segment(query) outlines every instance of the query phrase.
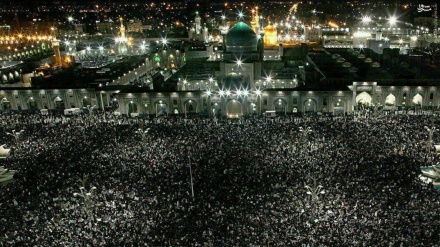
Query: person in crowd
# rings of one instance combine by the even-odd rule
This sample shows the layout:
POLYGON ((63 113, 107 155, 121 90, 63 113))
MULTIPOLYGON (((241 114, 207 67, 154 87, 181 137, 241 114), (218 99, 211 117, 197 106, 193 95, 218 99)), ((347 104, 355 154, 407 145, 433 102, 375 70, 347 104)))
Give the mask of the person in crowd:
MULTIPOLYGON (((11 156, 0 160, 0 165, 17 171, 13 182, 1 187, 0 200, 0 246, 439 246, 440 234, 440 192, 431 184, 425 184, 419 179, 420 167, 439 163, 439 158, 428 144, 428 133, 423 127, 439 124, 426 115, 348 116, 340 117, 318 116, 284 116, 268 122, 265 118, 215 119, 196 117, 182 118, 176 117, 148 119, 119 116, 101 112, 66 117, 61 114, 51 113, 47 116, 31 113, 5 113, 0 113, 0 144, 6 144, 14 150, 11 156), (19 138, 20 146, 7 132, 24 130, 19 138)), ((432 143, 439 143, 439 134, 434 134, 432 143)))

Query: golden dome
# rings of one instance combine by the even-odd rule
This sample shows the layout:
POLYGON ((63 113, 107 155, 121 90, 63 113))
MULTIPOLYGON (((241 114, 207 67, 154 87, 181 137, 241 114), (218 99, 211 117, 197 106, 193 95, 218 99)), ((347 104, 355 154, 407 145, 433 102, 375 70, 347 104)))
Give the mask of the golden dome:
POLYGON ((268 25, 264 28, 265 32, 265 33, 270 32, 275 32, 276 33, 277 32, 275 28, 271 25, 270 24, 268 25))
POLYGON ((277 45, 278 44, 277 37, 277 31, 275 27, 270 24, 264 28, 265 33, 264 36, 264 45, 269 46, 273 45, 277 45))

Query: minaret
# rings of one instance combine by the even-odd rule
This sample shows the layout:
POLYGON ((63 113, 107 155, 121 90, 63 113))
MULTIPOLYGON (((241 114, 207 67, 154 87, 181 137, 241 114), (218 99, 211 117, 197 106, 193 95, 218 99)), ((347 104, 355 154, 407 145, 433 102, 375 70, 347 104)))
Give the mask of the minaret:
POLYGON ((121 38, 125 38, 126 37, 125 34, 125 26, 123 24, 123 18, 120 18, 121 25, 120 28, 120 36, 121 38))
POLYGON ((58 66, 62 66, 62 63, 60 51, 59 46, 60 48, 60 44, 58 40, 54 39, 52 42, 52 46, 54 50, 55 55, 55 59, 56 63, 58 66))
POLYGON ((17 11, 15 14, 14 20, 15 19, 17 27, 16 26, 16 30, 21 30, 20 23, 17 11))
POLYGON ((118 49, 119 54, 126 54, 127 52, 127 48, 126 44, 127 40, 125 32, 125 26, 123 24, 123 18, 120 18, 121 25, 120 28, 120 36, 118 40, 119 40, 118 49))
POLYGON ((252 17, 251 26, 255 33, 257 34, 259 33, 260 25, 260 19, 258 11, 258 7, 255 7, 255 9, 252 9, 252 17))
POLYGON ((201 17, 200 17, 198 12, 196 12, 195 23, 195 30, 197 35, 201 34, 201 28, 202 30, 201 23, 201 17))
POLYGON ((222 35, 222 42, 223 52, 226 52, 226 36, 228 32, 229 28, 226 18, 227 17, 223 15, 222 18, 222 25, 219 27, 221 35, 222 35))
POLYGON ((258 7, 254 8, 256 9, 255 14, 256 30, 253 30, 258 34, 260 27, 260 19, 258 9, 258 7))

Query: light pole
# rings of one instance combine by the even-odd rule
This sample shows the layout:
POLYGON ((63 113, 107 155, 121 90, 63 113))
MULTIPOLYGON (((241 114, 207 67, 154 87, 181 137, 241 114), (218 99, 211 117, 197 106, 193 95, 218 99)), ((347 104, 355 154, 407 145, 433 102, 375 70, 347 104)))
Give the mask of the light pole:
POLYGON ((305 145, 307 138, 310 132, 311 134, 312 130, 311 127, 299 127, 299 130, 302 136, 301 136, 303 140, 302 139, 303 145, 305 145))
POLYGON ((380 103, 376 103, 374 106, 374 114, 377 119, 379 113, 378 110, 380 106, 380 103))
POLYGON ((20 137, 23 132, 24 134, 24 130, 17 131, 13 130, 12 131, 11 133, 7 132, 7 135, 10 135, 14 137, 18 150, 21 146, 21 142, 20 137))
MULTIPOLYGON (((192 162, 191 158, 192 156, 192 152, 190 152, 189 159, 190 176, 191 191, 193 200, 195 199, 194 192, 193 182, 192 169, 192 162)), ((192 151, 193 151, 192 147, 191 150, 192 151)))
POLYGON ((147 130, 137 129, 139 130, 135 132, 139 134, 140 134, 143 140, 145 140, 147 136, 148 132, 150 129, 150 128, 145 129, 147 130))
POLYGON ((93 106, 87 105, 87 107, 86 107, 88 111, 89 117, 89 121, 91 122, 93 114, 93 110, 96 106, 97 105, 93 106))
POLYGON ((311 196, 312 218, 312 220, 316 222, 319 219, 316 219, 320 204, 320 200, 319 196, 325 194, 325 191, 322 185, 317 185, 316 180, 317 179, 313 179, 313 187, 307 185, 304 187, 308 190, 307 191, 306 193, 311 196))
POLYGON ((96 197, 95 192, 97 188, 93 186, 93 187, 88 190, 85 189, 85 187, 80 187, 80 191, 74 193, 74 196, 83 198, 84 202, 84 209, 87 214, 89 218, 89 220, 93 220, 93 215, 92 213, 94 209, 102 205, 102 203, 96 202, 96 197))
POLYGON ((431 153, 431 148, 434 131, 435 132, 439 130, 432 124, 432 126, 430 129, 428 126, 424 126, 425 130, 426 129, 428 133, 428 138, 427 147, 426 147, 428 152, 429 152, 430 155, 431 153))

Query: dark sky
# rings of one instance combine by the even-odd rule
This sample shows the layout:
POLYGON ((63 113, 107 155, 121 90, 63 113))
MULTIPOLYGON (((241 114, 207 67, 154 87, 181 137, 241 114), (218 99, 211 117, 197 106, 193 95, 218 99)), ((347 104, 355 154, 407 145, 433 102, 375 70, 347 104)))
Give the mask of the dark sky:
MULTIPOLYGON (((82 4, 91 4, 98 3, 98 4, 103 2, 108 3, 147 3, 152 0, 91 0, 16 0, 18 1, 13 1, 7 2, 17 6, 17 2, 23 4, 35 6, 43 4, 51 4, 54 2, 59 2, 69 4, 75 4, 73 3, 82 4)), ((431 0, 381 0, 381 2, 388 3, 405 3, 420 4, 418 3, 427 4, 432 4, 437 1, 431 0)), ((339 3, 354 2, 356 1, 350 0, 332 0, 332 2, 339 3)), ((263 2, 271 2, 267 0, 250 0, 254 3, 263 2)), ((357 0, 357 2, 378 2, 375 0, 357 0)), ((167 2, 182 2, 186 0, 167 0, 167 2)), ((200 2, 204 2, 208 1, 213 2, 218 2, 219 0, 199 0, 200 2)), ((234 0, 220 0, 224 2, 234 2, 234 0)), ((311 0, 315 2, 319 2, 322 0, 311 0)), ((153 1, 151 2, 160 2, 160 0, 153 1)), ((6 0, 1 0, 3 1, 7 4, 6 0)))

